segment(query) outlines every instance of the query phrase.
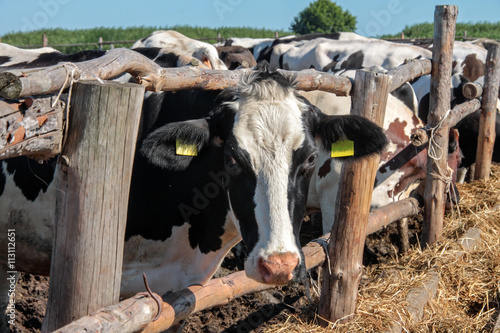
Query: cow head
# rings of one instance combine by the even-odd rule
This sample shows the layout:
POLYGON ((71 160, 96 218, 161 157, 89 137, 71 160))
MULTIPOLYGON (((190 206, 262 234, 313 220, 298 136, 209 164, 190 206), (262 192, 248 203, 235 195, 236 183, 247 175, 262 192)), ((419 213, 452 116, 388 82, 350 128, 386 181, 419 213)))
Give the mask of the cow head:
POLYGON ((294 79, 275 72, 261 71, 247 75, 237 87, 224 91, 221 96, 225 100, 207 118, 167 124, 151 133, 143 142, 142 153, 153 163, 167 169, 183 170, 201 156, 176 156, 176 140, 181 139, 195 146, 199 155, 215 145, 219 147, 221 158, 220 169, 216 170, 227 195, 229 215, 236 225, 249 252, 245 267, 248 276, 257 281, 270 284, 283 284, 295 277, 300 277, 305 270, 298 237, 302 219, 305 213, 309 182, 319 150, 330 151, 332 143, 342 139, 354 140, 354 158, 379 153, 387 143, 383 130, 371 122, 359 116, 327 116, 295 92, 294 79))

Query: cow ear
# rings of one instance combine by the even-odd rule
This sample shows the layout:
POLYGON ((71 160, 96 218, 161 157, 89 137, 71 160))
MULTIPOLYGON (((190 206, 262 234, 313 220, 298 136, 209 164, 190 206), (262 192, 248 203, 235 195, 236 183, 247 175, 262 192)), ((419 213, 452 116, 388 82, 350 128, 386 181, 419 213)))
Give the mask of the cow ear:
POLYGON ((142 143, 140 150, 141 154, 148 159, 149 162, 155 165, 169 170, 180 171, 186 169, 196 155, 197 156, 209 142, 210 134, 208 123, 205 119, 196 119, 187 121, 171 123, 165 125, 148 134, 142 143))
POLYGON ((316 125, 316 129, 315 134, 320 137, 323 150, 332 151, 332 144, 341 141, 348 140, 353 142, 353 151, 349 154, 345 154, 345 156, 352 156, 355 158, 381 153, 388 143, 388 141, 383 129, 374 123, 363 117, 355 115, 328 116, 324 115, 316 125))

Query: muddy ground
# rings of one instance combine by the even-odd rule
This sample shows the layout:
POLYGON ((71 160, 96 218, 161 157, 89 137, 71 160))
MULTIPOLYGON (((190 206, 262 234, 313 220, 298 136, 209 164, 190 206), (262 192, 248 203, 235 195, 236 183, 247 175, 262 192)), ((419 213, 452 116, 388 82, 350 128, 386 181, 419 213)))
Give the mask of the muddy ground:
MULTIPOLYGON (((288 286, 248 295, 236 300, 231 301, 228 305, 199 313, 190 317, 183 326, 183 332, 205 332, 209 333, 230 332, 261 332, 269 325, 286 321, 289 317, 300 312, 302 320, 312 321, 317 307, 306 296, 304 285, 298 282, 288 286)), ((48 278, 44 277, 21 274, 16 291, 16 323, 11 328, 12 332, 40 332, 48 295, 48 278)), ((396 224, 392 224, 387 228, 368 237, 365 248, 364 259, 364 264, 368 265, 375 262, 389 260, 399 249, 400 245, 396 224)), ((311 240, 320 236, 321 223, 319 214, 315 214, 303 224, 302 241, 303 245, 311 240)), ((243 263, 232 252, 225 260, 218 274, 220 276, 226 275, 234 271, 243 269, 243 263)), ((420 231, 422 217, 420 216, 409 221, 410 245, 417 242, 416 236, 420 231)), ((310 284, 318 278, 315 270, 310 273, 310 284)), ((311 298, 317 298, 317 294, 310 288, 311 298)))

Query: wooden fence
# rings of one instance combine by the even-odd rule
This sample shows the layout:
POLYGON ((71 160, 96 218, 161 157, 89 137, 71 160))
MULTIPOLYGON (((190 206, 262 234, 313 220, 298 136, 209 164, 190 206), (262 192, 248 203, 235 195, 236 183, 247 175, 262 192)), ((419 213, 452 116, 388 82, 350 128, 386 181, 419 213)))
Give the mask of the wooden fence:
MULTIPOLYGON (((62 44, 49 44, 49 36, 43 33, 42 37, 41 44, 16 46, 18 47, 29 49, 33 48, 46 47, 60 48, 65 47, 96 47, 100 50, 104 50, 105 46, 107 46, 112 49, 117 45, 133 45, 137 40, 106 41, 100 36, 96 42, 84 43, 62 44)), ((401 38, 383 38, 383 40, 399 43, 410 43, 418 45, 425 44, 429 44, 433 43, 433 38, 425 38, 421 37, 413 38, 405 38, 404 33, 401 33, 401 38)), ((214 41, 217 43, 225 42, 228 38, 222 36, 220 32, 219 32, 216 37, 200 38, 196 40, 205 41, 214 41)), ((455 40, 462 41, 471 41, 481 39, 480 37, 471 37, 467 36, 467 32, 466 30, 462 36, 455 36, 455 40)), ((279 33, 275 30, 275 39, 279 39, 279 33)), ((261 37, 265 39, 270 37, 261 37)), ((500 42, 500 39, 495 41, 500 42)))

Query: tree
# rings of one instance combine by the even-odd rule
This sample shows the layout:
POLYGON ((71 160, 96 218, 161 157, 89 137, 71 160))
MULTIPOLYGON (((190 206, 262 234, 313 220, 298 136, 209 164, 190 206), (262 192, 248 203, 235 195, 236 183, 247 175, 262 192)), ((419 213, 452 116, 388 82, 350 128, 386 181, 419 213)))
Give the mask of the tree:
POLYGON ((327 0, 317 0, 313 2, 296 16, 293 21, 290 28, 296 33, 300 34, 315 33, 333 33, 345 31, 354 31, 356 28, 356 18, 348 11, 343 9, 334 2, 327 0))

